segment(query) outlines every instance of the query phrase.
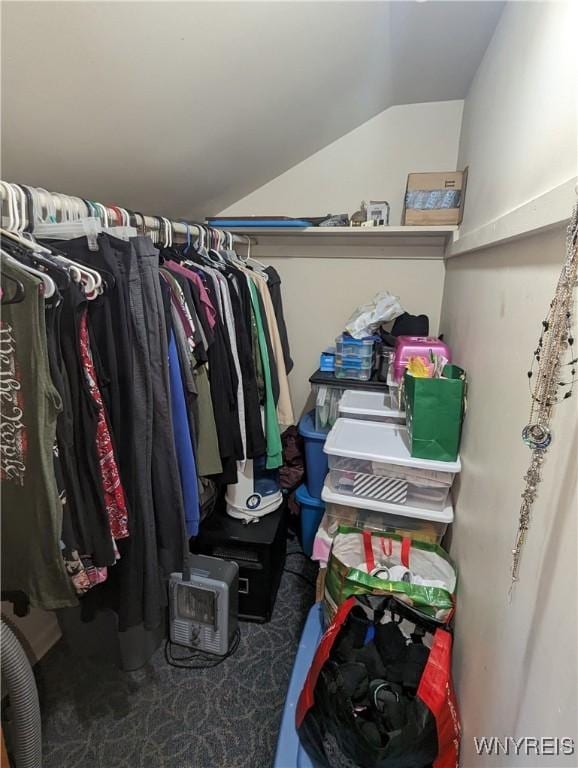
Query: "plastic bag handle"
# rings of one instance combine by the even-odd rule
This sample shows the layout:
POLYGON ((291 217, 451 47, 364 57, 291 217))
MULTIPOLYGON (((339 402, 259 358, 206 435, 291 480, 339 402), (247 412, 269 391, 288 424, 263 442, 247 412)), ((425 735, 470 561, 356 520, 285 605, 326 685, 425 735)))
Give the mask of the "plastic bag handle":
MULTIPOLYGON (((362 534, 366 565, 368 573, 370 573, 375 569, 376 565, 373 552, 372 539, 372 532, 368 530, 364 530, 362 534)), ((409 563, 411 547, 411 539, 407 537, 403 537, 401 541, 401 550, 400 557, 401 563, 404 567, 409 569, 409 563)))

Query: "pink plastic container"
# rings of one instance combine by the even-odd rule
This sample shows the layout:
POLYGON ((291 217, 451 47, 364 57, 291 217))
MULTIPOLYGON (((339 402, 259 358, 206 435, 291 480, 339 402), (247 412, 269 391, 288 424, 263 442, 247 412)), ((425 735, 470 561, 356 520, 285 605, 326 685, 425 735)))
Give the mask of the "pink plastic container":
POLYGON ((451 362, 451 354, 447 345, 442 341, 433 337, 399 336, 396 340, 393 363, 393 377, 394 381, 399 382, 403 375, 410 357, 418 355, 429 357, 430 350, 434 353, 440 354, 447 358, 448 362, 451 362))

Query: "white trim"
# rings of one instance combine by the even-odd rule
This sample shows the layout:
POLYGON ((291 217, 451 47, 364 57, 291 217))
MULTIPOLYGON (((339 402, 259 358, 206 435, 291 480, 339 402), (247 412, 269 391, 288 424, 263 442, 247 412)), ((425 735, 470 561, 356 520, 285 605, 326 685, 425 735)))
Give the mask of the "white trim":
POLYGON ((453 242, 449 243, 445 253, 446 258, 452 258, 481 249, 538 233, 561 225, 568 221, 576 198, 578 177, 573 177, 554 188, 538 196, 475 230, 461 234, 459 230, 454 236, 453 242))

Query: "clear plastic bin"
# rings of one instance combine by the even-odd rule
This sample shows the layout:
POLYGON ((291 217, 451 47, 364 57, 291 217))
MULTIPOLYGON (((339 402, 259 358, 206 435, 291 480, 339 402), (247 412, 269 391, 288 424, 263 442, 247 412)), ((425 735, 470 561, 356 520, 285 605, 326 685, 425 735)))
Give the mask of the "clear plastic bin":
POLYGON ((354 357, 360 360, 371 360, 373 356, 373 349, 375 343, 373 339, 351 339, 340 335, 335 341, 335 354, 347 357, 354 357))
POLYGON ((407 505, 423 509, 442 510, 446 505, 448 497, 450 486, 442 486, 419 484, 410 480, 394 471, 387 475, 378 475, 347 470, 331 468, 330 473, 331 483, 338 493, 350 495, 360 499, 365 498, 379 500, 398 505, 407 505))
POLYGON ((372 370, 372 363, 368 367, 356 368, 344 368, 339 365, 336 357, 335 377, 341 379, 347 379, 365 381, 369 380, 371 378, 372 370))
POLYGON ((343 388, 326 385, 312 385, 312 390, 315 400, 315 429, 318 431, 329 431, 333 426, 339 416, 339 402, 345 390, 343 388))
POLYGON ((453 522, 453 508, 450 503, 440 510, 424 517, 424 510, 405 508, 402 512, 394 505, 370 501, 366 503, 361 501, 352 507, 349 497, 344 497, 333 488, 330 481, 326 482, 322 494, 326 507, 321 526, 332 539, 339 525, 349 525, 359 528, 394 533, 414 539, 440 544, 448 526, 453 522))
POLYGON ((339 418, 329 434, 324 449, 328 456, 331 482, 336 492, 365 499, 411 506, 422 509, 440 510, 445 507, 455 474, 461 470, 460 458, 455 462, 440 462, 413 458, 409 453, 406 428, 400 425, 339 418))
POLYGON ((356 419, 389 423, 405 424, 405 412, 391 406, 391 398, 389 392, 378 391, 370 392, 355 390, 346 390, 339 403, 339 417, 344 418, 356 419))
POLYGON ((322 492, 322 499, 325 504, 325 513, 318 528, 313 545, 313 559, 320 562, 322 566, 327 563, 330 557, 332 542, 338 530, 339 525, 347 525, 357 528, 396 534, 411 539, 440 544, 447 529, 454 519, 453 507, 450 502, 442 511, 426 510, 409 507, 403 507, 370 500, 361 500, 357 502, 351 497, 337 493, 333 488, 328 478, 322 492))
POLYGON ((371 360, 373 355, 374 346, 375 340, 371 337, 363 339, 356 339, 342 335, 336 339, 336 355, 350 356, 365 360, 371 360))
POLYGON ((330 504, 321 523, 326 529, 332 539, 337 532, 339 525, 347 525, 357 528, 395 534, 412 539, 440 545, 447 528, 447 524, 442 524, 389 514, 385 514, 359 508, 330 504))
POLYGON ((335 358, 335 367, 359 369, 367 368, 371 369, 373 364, 372 357, 366 358, 361 358, 350 355, 341 355, 340 353, 336 353, 335 358))

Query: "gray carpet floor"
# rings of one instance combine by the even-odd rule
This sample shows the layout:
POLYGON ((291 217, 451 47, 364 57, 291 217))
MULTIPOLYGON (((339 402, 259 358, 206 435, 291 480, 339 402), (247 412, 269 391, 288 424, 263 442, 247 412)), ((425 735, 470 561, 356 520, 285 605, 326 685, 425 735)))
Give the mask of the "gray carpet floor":
MULTIPOLYGON (((284 572, 272 620, 265 624, 242 622, 240 646, 234 655, 212 670, 194 671, 176 669, 167 665, 162 648, 157 651, 147 666, 135 673, 125 673, 99 662, 72 657, 61 640, 36 667, 43 718, 44 768, 268 768, 272 765, 284 702, 296 650, 305 618, 314 598, 314 590, 304 579, 284 572)), ((314 565, 301 556, 287 557, 286 568, 303 573, 311 580, 315 575, 314 565)))

